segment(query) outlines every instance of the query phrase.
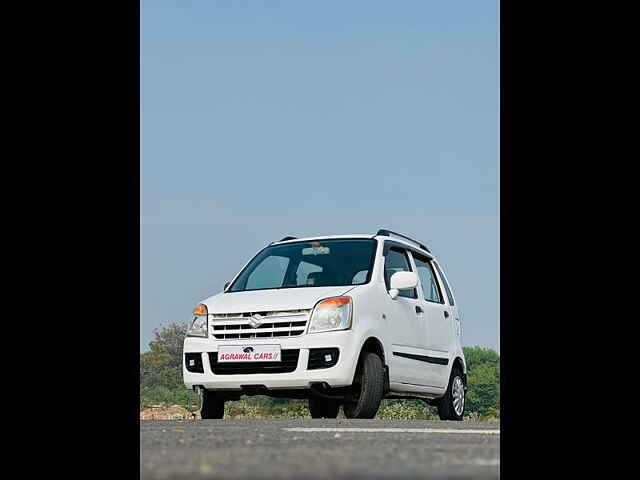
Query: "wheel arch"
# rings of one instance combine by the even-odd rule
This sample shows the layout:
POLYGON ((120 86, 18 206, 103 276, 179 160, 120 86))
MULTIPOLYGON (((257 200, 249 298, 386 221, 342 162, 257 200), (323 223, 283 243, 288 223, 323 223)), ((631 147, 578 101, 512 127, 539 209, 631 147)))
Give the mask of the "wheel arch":
POLYGON ((452 370, 457 367, 462 371, 463 381, 466 388, 467 386, 467 372, 466 365, 464 361, 460 356, 456 356, 453 361, 452 366, 452 370))
POLYGON ((369 336, 363 343, 359 353, 360 358, 364 352, 368 352, 377 354, 381 359, 384 365, 386 363, 384 348, 382 342, 378 338, 374 336, 369 336))
POLYGON ((373 335, 367 337, 361 346, 358 361, 359 364, 364 353, 373 353, 379 356, 381 359, 384 371, 384 392, 385 394, 390 391, 390 387, 389 368, 387 364, 383 344, 380 339, 373 335))

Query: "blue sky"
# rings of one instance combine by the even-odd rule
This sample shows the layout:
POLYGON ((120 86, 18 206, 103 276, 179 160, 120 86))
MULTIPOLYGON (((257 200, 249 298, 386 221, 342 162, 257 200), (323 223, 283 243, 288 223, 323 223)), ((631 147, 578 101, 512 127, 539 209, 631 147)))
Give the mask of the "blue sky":
POLYGON ((155 328, 173 321, 186 321, 198 301, 217 292, 263 245, 287 235, 302 236, 375 232, 381 227, 405 233, 425 242, 441 261, 463 311, 463 344, 499 348, 499 104, 498 3, 493 1, 248 1, 144 1, 141 12, 141 220, 140 349, 145 351, 155 328))

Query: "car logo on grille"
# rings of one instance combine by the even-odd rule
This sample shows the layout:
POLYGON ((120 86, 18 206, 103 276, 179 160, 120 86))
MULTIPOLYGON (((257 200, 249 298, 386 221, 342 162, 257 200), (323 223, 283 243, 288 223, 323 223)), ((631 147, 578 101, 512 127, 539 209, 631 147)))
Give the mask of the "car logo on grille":
POLYGON ((249 318, 250 326, 255 329, 259 327, 261 323, 262 317, 260 314, 255 314, 250 317, 249 318))
POLYGON ((252 347, 248 346, 250 347, 245 347, 243 350, 244 353, 252 353, 254 351, 253 347, 252 347))

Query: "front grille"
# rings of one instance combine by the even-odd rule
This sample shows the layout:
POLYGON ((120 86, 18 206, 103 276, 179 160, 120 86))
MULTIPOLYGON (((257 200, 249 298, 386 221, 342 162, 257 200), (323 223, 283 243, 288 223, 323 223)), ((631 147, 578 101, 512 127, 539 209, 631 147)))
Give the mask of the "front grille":
POLYGON ((289 337, 302 335, 306 328, 310 310, 296 310, 292 311, 254 312, 223 314, 210 314, 210 324, 213 337, 218 340, 289 337), (254 328, 249 318, 257 312, 262 317, 258 326, 254 328))
POLYGON ((209 356, 211 368, 214 374, 219 375, 254 374, 289 373, 294 371, 297 367, 300 349, 286 349, 281 351, 282 362, 224 362, 218 363, 217 358, 217 352, 210 352, 209 356))

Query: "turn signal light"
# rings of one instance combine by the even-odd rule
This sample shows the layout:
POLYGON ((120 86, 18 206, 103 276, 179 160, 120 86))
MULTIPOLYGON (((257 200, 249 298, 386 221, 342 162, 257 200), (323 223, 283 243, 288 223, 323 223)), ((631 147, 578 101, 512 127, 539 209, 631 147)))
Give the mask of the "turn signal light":
POLYGON ((323 300, 316 305, 315 309, 333 308, 340 307, 347 304, 351 303, 351 297, 345 296, 340 296, 338 297, 333 297, 323 300))
POLYGON ((195 309, 194 307, 193 314, 196 315, 207 315, 208 311, 207 307, 203 304, 199 304, 195 309))

